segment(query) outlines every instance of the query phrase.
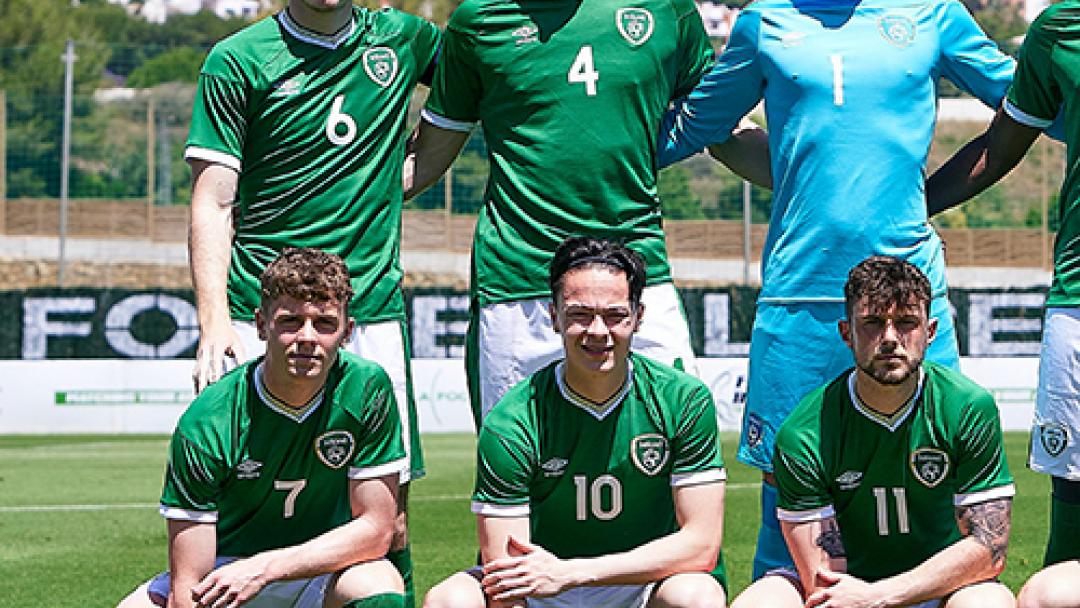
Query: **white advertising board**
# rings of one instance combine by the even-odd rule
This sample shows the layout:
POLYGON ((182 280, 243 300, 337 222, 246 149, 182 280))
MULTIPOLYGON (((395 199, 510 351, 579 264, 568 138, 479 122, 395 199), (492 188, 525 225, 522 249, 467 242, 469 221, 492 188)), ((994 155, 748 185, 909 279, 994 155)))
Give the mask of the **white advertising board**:
MULTIPOLYGON (((193 396, 190 377, 193 362, 189 360, 78 360, 0 361, 0 434, 93 433, 170 433, 180 413, 193 396)), ((461 359, 418 359, 413 361, 414 385, 421 433, 468 432, 474 430, 461 359)), ((1003 426, 1008 430, 1028 430, 1033 409, 1038 360, 1032 357, 963 358, 962 370, 993 393, 1002 412, 1003 426)), ((743 357, 698 359, 699 372, 715 397, 721 429, 738 431, 745 400, 747 360, 743 357)))

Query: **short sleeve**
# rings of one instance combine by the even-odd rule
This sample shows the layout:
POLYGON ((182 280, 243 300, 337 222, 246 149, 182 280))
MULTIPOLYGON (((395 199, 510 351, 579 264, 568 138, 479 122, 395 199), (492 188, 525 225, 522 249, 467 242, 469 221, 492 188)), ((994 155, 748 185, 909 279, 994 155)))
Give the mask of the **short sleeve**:
POLYGON ((524 429, 509 419, 499 419, 497 409, 488 416, 479 434, 477 449, 476 482, 473 498, 473 511, 481 515, 512 517, 523 517, 529 515, 530 486, 536 466, 535 452, 524 429))
POLYGON ((940 8, 939 33, 941 48, 941 72, 961 89, 978 98, 987 105, 996 109, 1000 104, 1011 81, 1015 67, 1013 59, 1001 51, 993 41, 988 38, 962 3, 957 0, 945 0, 940 8))
POLYGON ((233 67, 236 59, 229 59, 215 49, 208 57, 200 74, 193 104, 192 116, 184 159, 196 159, 219 163, 239 171, 242 165, 241 161, 247 129, 246 107, 250 94, 250 87, 233 67))
POLYGON ((417 17, 418 28, 413 40, 412 48, 418 73, 418 81, 424 84, 431 85, 442 39, 442 35, 437 26, 426 20, 417 17))
POLYGON ((759 57, 760 16, 756 11, 744 10, 737 18, 727 47, 714 66, 684 100, 677 102, 674 108, 666 113, 662 122, 659 140, 658 161, 661 168, 700 152, 708 145, 725 141, 742 117, 754 108, 760 100, 765 87, 759 57))
POLYGON ((823 465, 814 441, 801 429, 794 428, 784 424, 777 436, 773 461, 773 468, 778 490, 778 518, 785 521, 809 521, 834 516, 833 503, 823 465))
POLYGON ((694 3, 688 0, 678 5, 680 11, 678 27, 678 71, 675 86, 675 97, 679 98, 687 96, 714 62, 715 54, 698 11, 694 3))
POLYGON ((1046 28, 1046 13, 1039 19, 1030 27, 1020 50, 1016 74, 1007 96, 1005 110, 1016 121, 1031 127, 1046 128, 1054 120, 1064 99, 1063 93, 1054 78, 1054 69, 1052 61, 1054 42, 1046 28))
POLYGON ((229 470, 222 460, 215 458, 186 437, 179 430, 172 436, 161 502, 161 512, 166 518, 204 522, 213 522, 217 520, 218 501, 220 490, 227 478, 229 470))
POLYGON ((479 119, 479 103, 483 90, 480 76, 475 67, 476 58, 471 37, 460 24, 465 20, 463 7, 459 7, 452 16, 443 38, 443 43, 428 99, 423 114, 424 119, 440 128, 460 131, 469 130, 479 119))
POLYGON ((361 387, 355 378, 348 378, 338 389, 341 399, 357 400, 346 406, 350 412, 354 412, 360 427, 357 440, 358 444, 347 475, 352 479, 368 479, 398 473, 406 467, 406 456, 402 439, 402 425, 391 381, 385 371, 373 365, 370 369, 376 370, 361 387))
POLYGON ((992 397, 984 391, 978 395, 964 411, 957 437, 958 444, 956 469, 957 491, 953 501, 956 506, 974 504, 997 498, 1012 496, 1015 492, 1004 452, 998 409, 992 397))
POLYGON ((687 400, 680 409, 680 416, 672 443, 673 458, 672 471, 672 486, 680 486, 719 481, 726 479, 720 445, 715 407, 711 396, 706 387, 702 386, 692 392, 687 400))

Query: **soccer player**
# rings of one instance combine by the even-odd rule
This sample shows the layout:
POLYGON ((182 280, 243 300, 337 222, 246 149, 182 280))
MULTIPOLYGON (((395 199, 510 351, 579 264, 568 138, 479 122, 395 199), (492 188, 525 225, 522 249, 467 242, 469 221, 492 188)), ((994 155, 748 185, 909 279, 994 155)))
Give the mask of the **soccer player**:
POLYGON ((1074 46, 1080 38, 1080 1, 1069 0, 1049 6, 1030 27, 1020 52, 1016 78, 1003 105, 987 132, 967 145, 927 181, 927 202, 931 215, 950 208, 982 191, 1013 169, 1041 133, 1056 118, 1062 105, 1069 168, 1059 198, 1060 227, 1055 240, 1053 281, 1046 302, 1035 415, 1032 428, 1029 465, 1033 470, 1052 476, 1051 525, 1044 570, 1027 582, 1019 597, 1021 608, 1038 606, 1046 608, 1080 607, 1075 585, 1080 576, 1080 387, 1076 381, 1075 363, 1080 356, 1080 221, 1080 118, 1076 83, 1080 77, 1080 53, 1074 46))
MULTIPOLYGON (((355 295, 348 307, 356 328, 345 349, 381 364, 393 381, 411 464, 402 477, 403 484, 424 474, 412 395, 399 250, 402 194, 400 169, 404 153, 407 104, 417 81, 429 81, 440 37, 435 26, 415 16, 392 10, 369 11, 344 0, 290 0, 286 9, 247 28, 215 46, 202 68, 185 155, 193 170, 190 258, 197 303, 200 339, 194 376, 197 391, 219 378, 223 368, 262 352, 252 320, 258 302, 258 273, 286 246, 309 246, 335 253, 346 261, 355 295)), ((393 556, 411 585, 405 522, 406 485, 403 489, 393 556)))
POLYGON ((995 108, 1010 81, 1014 65, 982 32, 958 0, 852 0, 836 1, 760 0, 746 5, 735 22, 727 49, 687 100, 666 117, 660 152, 661 166, 688 156, 711 142, 724 140, 738 119, 764 98, 772 161, 773 197, 770 225, 762 256, 762 286, 751 339, 747 402, 737 458, 763 471, 762 519, 753 577, 791 564, 773 514, 776 499, 771 460, 777 428, 803 396, 836 376, 850 363, 850 354, 835 334, 835 323, 844 316, 842 287, 848 270, 870 254, 896 255, 913 263, 929 277, 932 287, 931 315, 938 319, 937 337, 927 353, 928 359, 958 368, 959 359, 946 288, 941 240, 926 220, 923 173, 935 123, 937 81, 941 75, 995 108), (792 360, 807 363, 792 370, 792 360))
POLYGON ((572 606, 640 607, 724 606, 721 542, 725 472, 721 458, 713 401, 704 383, 689 375, 630 351, 631 340, 647 309, 641 298, 647 276, 641 256, 621 245, 589 237, 572 237, 559 247, 550 265, 551 315, 563 346, 563 359, 545 367, 511 389, 485 419, 478 440, 477 484, 473 495, 483 567, 454 575, 431 590, 424 603, 429 608, 481 608, 485 605, 572 606))
POLYGON ((261 303, 254 313, 258 334, 266 343, 265 355, 248 362, 202 392, 181 417, 173 435, 160 510, 168 522, 169 570, 139 588, 120 604, 124 608, 147 606, 257 606, 267 608, 387 608, 404 606, 403 581, 385 557, 393 535, 398 479, 407 462, 391 380, 378 365, 339 350, 355 328, 346 306, 353 294, 346 265, 335 255, 307 248, 285 250, 261 275, 261 303))
POLYGON ((892 606, 1005 608, 1015 605, 1011 591, 994 579, 1004 568, 1009 535, 1013 482, 1005 459, 997 406, 989 393, 949 367, 922 360, 935 335, 938 321, 929 316, 932 286, 916 266, 896 258, 874 255, 852 269, 845 287, 847 319, 839 321, 840 334, 854 356, 855 366, 806 397, 779 428, 773 465, 779 490, 778 512, 784 534, 797 566, 799 583, 764 605, 849 607, 892 606))
MULTIPOLYGON (((506 391, 517 382, 561 355, 547 312, 549 293, 543 277, 556 247, 570 234, 586 234, 619 240, 645 257, 649 274, 643 298, 651 313, 634 340, 635 351, 691 371, 696 369, 687 326, 671 277, 657 196, 656 146, 658 124, 670 101, 689 92, 712 62, 714 53, 692 0, 646 0, 629 5, 618 1, 520 3, 508 0, 466 0, 451 14, 431 93, 414 141, 406 170, 407 198, 432 185, 449 167, 478 121, 482 127, 490 160, 490 178, 472 244, 471 321, 465 351, 471 399, 476 425, 506 391)), ((731 152, 732 159, 750 173, 756 166, 731 152)), ((757 130, 739 131, 752 142, 757 130)), ((759 157, 767 158, 763 136, 759 157)), ((767 173, 767 160, 756 169, 767 173)))

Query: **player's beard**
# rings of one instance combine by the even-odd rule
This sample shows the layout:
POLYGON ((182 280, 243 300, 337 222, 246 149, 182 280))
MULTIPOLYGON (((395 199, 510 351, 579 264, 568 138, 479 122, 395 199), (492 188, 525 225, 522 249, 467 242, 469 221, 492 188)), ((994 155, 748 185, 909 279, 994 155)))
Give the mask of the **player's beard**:
POLYGON ((906 366, 902 372, 896 368, 875 367, 875 360, 871 358, 869 362, 859 364, 859 369, 879 383, 885 385, 893 386, 902 384, 914 375, 921 366, 923 359, 921 356, 917 358, 913 358, 909 356, 904 359, 906 366))

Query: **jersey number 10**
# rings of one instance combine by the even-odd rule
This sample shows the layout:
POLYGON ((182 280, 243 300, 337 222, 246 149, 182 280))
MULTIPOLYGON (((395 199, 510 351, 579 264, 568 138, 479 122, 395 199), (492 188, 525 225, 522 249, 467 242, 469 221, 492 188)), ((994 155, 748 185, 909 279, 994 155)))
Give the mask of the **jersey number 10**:
POLYGON ((576 521, 586 521, 590 512, 597 519, 605 521, 613 519, 621 513, 622 507, 622 493, 621 484, 617 478, 609 474, 605 474, 598 477, 590 483, 585 475, 574 475, 574 480, 576 491, 576 521), (604 494, 608 494, 608 501, 604 500, 604 494), (606 501, 608 506, 604 506, 606 501))

